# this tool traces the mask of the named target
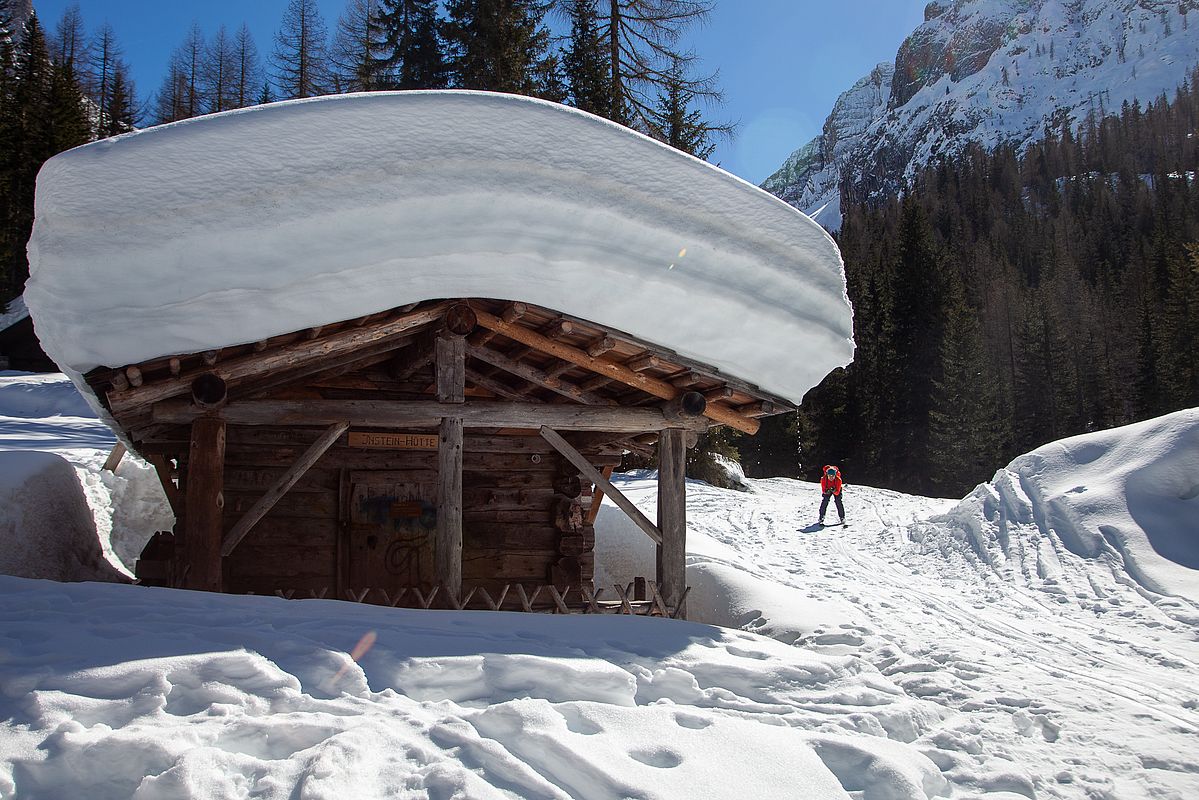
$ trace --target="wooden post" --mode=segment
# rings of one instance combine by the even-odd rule
[[[184,553],[186,558],[184,588],[218,592],[222,590],[221,547],[222,540],[223,478],[226,432],[225,421],[210,417],[199,417],[192,424],[185,492],[185,516]]]
[[[659,443],[658,516],[658,526],[662,539],[657,549],[657,581],[666,604],[672,609],[682,605],[686,582],[686,550],[685,467],[686,456],[685,431],[678,429],[667,429],[662,432]],[[686,618],[685,607],[676,614],[678,618]]]
[[[452,598],[451,603],[456,603],[461,593],[463,536],[462,476],[463,462],[464,422],[461,416],[447,417],[441,418],[438,459],[438,498],[436,542],[434,548],[435,580],[442,585]],[[437,338],[435,345],[436,388],[438,402],[463,404],[465,397],[465,338],[448,330]]]

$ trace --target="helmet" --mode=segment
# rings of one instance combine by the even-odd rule
[[[837,472],[837,468],[832,466],[828,466],[826,470],[826,474],[830,477],[835,476]]]

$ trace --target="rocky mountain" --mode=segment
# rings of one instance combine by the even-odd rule
[[[1091,115],[1118,112],[1124,102],[1146,103],[1180,86],[1199,62],[1199,0],[935,0],[926,6],[924,23],[903,42],[892,65],[879,65],[839,98],[819,137],[800,148],[762,186],[832,229],[840,228],[840,183],[859,198],[897,191],[904,180],[932,161],[955,154],[972,141],[991,147],[1006,141],[1022,146],[1043,136],[1046,127],[1079,126]]]

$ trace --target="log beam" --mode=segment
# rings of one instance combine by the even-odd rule
[[[540,435],[565,457],[586,478],[601,488],[630,518],[638,526],[658,545],[662,544],[663,538],[658,528],[598,470],[581,454],[552,429],[544,426],[539,429]]]
[[[685,467],[686,455],[685,432],[679,429],[668,429],[662,432],[659,442],[658,505],[658,526],[661,536],[656,553],[658,587],[668,607],[679,609],[674,616],[685,619],[686,613],[682,606],[686,583],[686,546]]]
[[[222,590],[221,546],[224,498],[222,494],[226,435],[226,423],[221,419],[205,416],[195,420],[192,426],[185,490],[186,500],[184,521],[185,527],[183,547],[186,564],[183,588],[217,592]]]
[[[477,311],[479,325],[535,349],[638,389],[665,400],[672,400],[680,394],[681,390],[667,382],[634,371],[626,366],[601,357],[593,357],[586,352],[546,337],[517,324],[509,323],[484,311]],[[752,435],[760,429],[760,422],[740,414],[726,406],[714,404],[707,407],[705,415],[715,421]]]
[[[438,444],[438,479],[436,539],[434,543],[435,581],[446,589],[450,597],[456,599],[461,595],[463,536],[463,503],[462,499],[464,427],[463,418],[455,412],[463,408],[465,401],[465,371],[466,336],[473,328],[473,310],[456,305],[457,313],[447,315],[447,329],[440,334],[435,343],[436,397],[450,414],[441,419]]]
[[[315,443],[277,480],[236,524],[225,537],[221,550],[222,556],[229,556],[250,531],[303,476],[337,440],[349,427],[349,422],[340,422],[329,427]]]

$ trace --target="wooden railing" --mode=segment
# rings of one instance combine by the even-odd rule
[[[426,591],[418,587],[401,587],[390,592],[378,587],[345,590],[339,598],[327,588],[302,590],[292,589],[277,589],[273,594],[284,599],[336,599],[394,607],[431,609],[440,599],[442,606],[455,610],[517,610],[532,613],[581,614],[615,614],[653,616],[677,619],[691,587],[686,588],[677,605],[672,609],[662,596],[655,582],[638,580],[625,586],[613,585],[615,599],[604,599],[605,590],[571,585],[561,589],[551,584],[536,585],[527,590],[525,583],[505,584],[494,598],[483,586],[472,587],[455,598],[439,584]],[[539,608],[535,607],[543,595],[550,603]],[[507,601],[510,608],[502,608]],[[578,599],[572,600],[572,595],[578,595]]]

